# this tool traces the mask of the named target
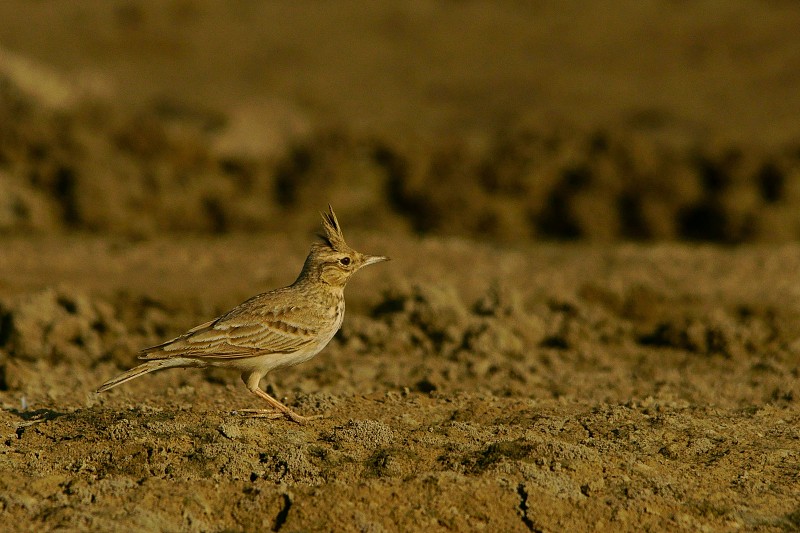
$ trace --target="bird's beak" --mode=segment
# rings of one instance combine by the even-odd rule
[[[390,257],[380,256],[362,255],[362,267],[365,266],[389,260]]]

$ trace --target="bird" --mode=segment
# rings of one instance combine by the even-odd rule
[[[146,361],[106,382],[95,391],[100,393],[154,371],[172,368],[199,368],[218,367],[237,370],[249,391],[267,402],[271,409],[241,410],[265,418],[286,418],[301,425],[320,416],[302,416],[265,392],[260,386],[261,380],[272,370],[296,365],[311,359],[325,347],[341,327],[345,311],[344,288],[354,273],[367,266],[389,260],[386,256],[366,255],[355,250],[346,243],[334,210],[329,204],[328,211],[321,213],[323,230],[318,241],[313,243],[299,275],[291,285],[254,296],[219,317],[191,329],[179,336],[141,351],[138,359]]]

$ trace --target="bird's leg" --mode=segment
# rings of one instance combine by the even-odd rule
[[[273,407],[289,419],[299,424],[304,424],[312,420],[321,418],[321,415],[309,416],[303,416],[296,413],[282,403],[259,388],[255,388],[252,392],[265,400]]]
[[[254,413],[254,416],[269,418],[276,418],[283,416],[296,423],[303,424],[315,419],[321,418],[320,415],[307,417],[297,414],[288,407],[262,390],[259,385],[262,376],[254,373],[244,373],[241,378],[251,392],[267,401],[277,412],[273,410],[245,410],[242,412],[247,412]]]

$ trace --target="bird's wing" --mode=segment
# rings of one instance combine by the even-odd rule
[[[164,343],[143,350],[140,355],[141,360],[163,359],[175,356],[222,359],[231,358],[241,358],[272,353],[291,353],[313,345],[317,337],[317,329],[307,325],[307,313],[294,305],[275,309],[257,309],[237,308],[223,316],[194,328],[182,335]]]

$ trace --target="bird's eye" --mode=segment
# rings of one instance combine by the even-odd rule
[[[340,263],[345,266],[347,266],[351,263],[351,259],[348,257],[344,257],[340,259]]]

